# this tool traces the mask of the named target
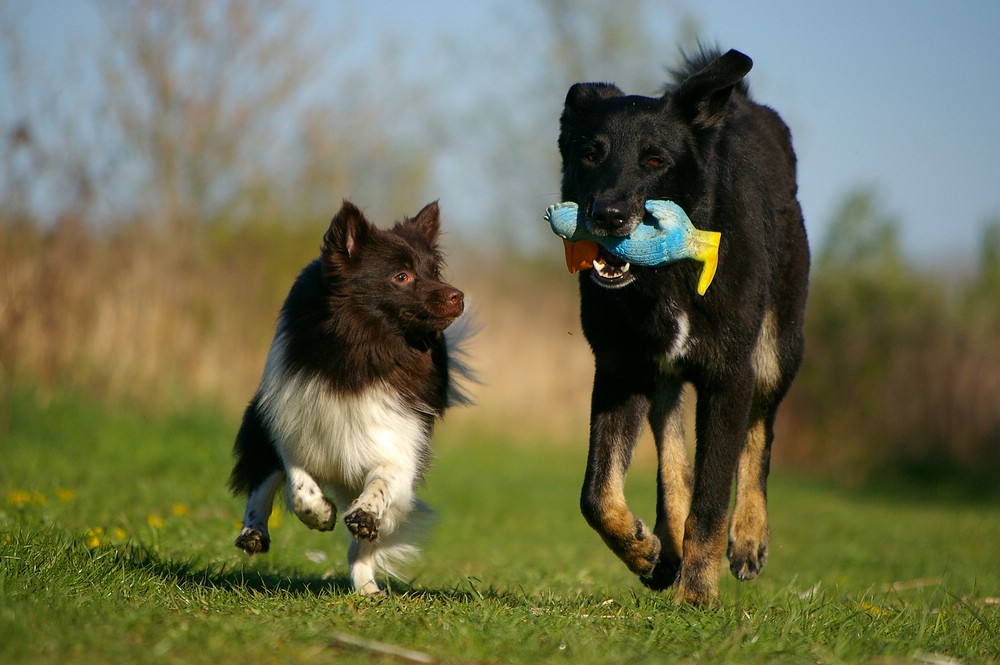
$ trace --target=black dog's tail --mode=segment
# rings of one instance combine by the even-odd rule
[[[243,420],[235,441],[233,451],[236,461],[228,481],[228,487],[235,495],[248,495],[275,471],[281,469],[282,465],[267,429],[262,421],[258,407],[258,398],[255,396],[244,413]]]
[[[668,69],[672,81],[665,86],[665,92],[673,91],[690,76],[705,68],[712,62],[724,54],[718,45],[708,45],[698,40],[694,50],[689,51],[682,48],[680,54],[682,63],[679,67]],[[751,97],[747,81],[744,79],[735,86],[735,90],[747,98]]]

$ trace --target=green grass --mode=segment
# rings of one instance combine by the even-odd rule
[[[776,472],[771,485],[772,547],[770,562],[759,580],[741,585],[724,572],[721,610],[675,607],[669,594],[649,593],[619,564],[578,514],[577,498],[585,457],[584,445],[509,446],[501,437],[442,429],[436,461],[421,495],[437,508],[437,521],[422,556],[383,598],[365,599],[348,593],[342,528],[330,535],[309,531],[288,514],[279,512],[270,555],[249,560],[232,547],[243,506],[224,489],[235,422],[211,413],[145,418],[106,410],[83,399],[44,399],[13,390],[0,433],[0,663],[407,662],[382,650],[393,646],[444,663],[880,662],[1000,662],[1000,513],[993,502],[939,502],[913,491],[900,496],[851,492]],[[630,500],[642,517],[651,518],[655,470],[640,464],[630,476]]]

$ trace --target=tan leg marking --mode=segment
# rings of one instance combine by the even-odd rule
[[[599,499],[599,513],[596,524],[592,524],[607,545],[626,565],[631,571],[641,576],[651,573],[658,559],[660,550],[660,542],[644,522],[636,517],[628,507],[624,494],[624,474],[616,470],[605,485]]]
[[[656,524],[654,532],[660,540],[664,550],[661,555],[668,552],[679,560],[682,555],[684,532],[684,526],[690,507],[693,478],[693,470],[689,461],[685,445],[683,423],[684,416],[682,408],[678,407],[672,415],[668,418],[659,442],[659,478],[664,501],[664,519]]]
[[[719,568],[722,555],[725,549],[726,537],[725,523],[721,522],[719,527],[703,547],[699,547],[692,535],[695,526],[690,515],[685,528],[684,555],[675,591],[674,602],[714,606],[718,605],[718,590]]]
[[[766,429],[764,419],[759,419],[751,424],[744,449],[738,462],[736,498],[730,526],[728,555],[733,575],[741,580],[750,580],[757,576],[767,559],[768,537],[768,519],[763,480],[766,446]]]

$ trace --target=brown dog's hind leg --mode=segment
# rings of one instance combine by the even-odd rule
[[[286,477],[283,471],[277,470],[272,473],[258,486],[251,491],[244,516],[243,529],[233,544],[250,555],[269,552],[270,540],[268,529],[268,521],[272,510],[275,493]]]

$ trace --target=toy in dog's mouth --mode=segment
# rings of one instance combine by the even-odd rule
[[[569,273],[592,269],[591,278],[599,285],[606,288],[621,288],[637,280],[631,269],[633,265],[652,267],[664,265],[683,259],[693,259],[703,264],[696,287],[698,295],[704,295],[715,275],[718,264],[721,232],[697,229],[680,206],[670,200],[647,200],[644,206],[649,215],[627,236],[611,236],[599,235],[592,231],[587,216],[581,212],[577,203],[571,201],[554,204],[547,209],[544,217],[555,234],[563,239]]]

